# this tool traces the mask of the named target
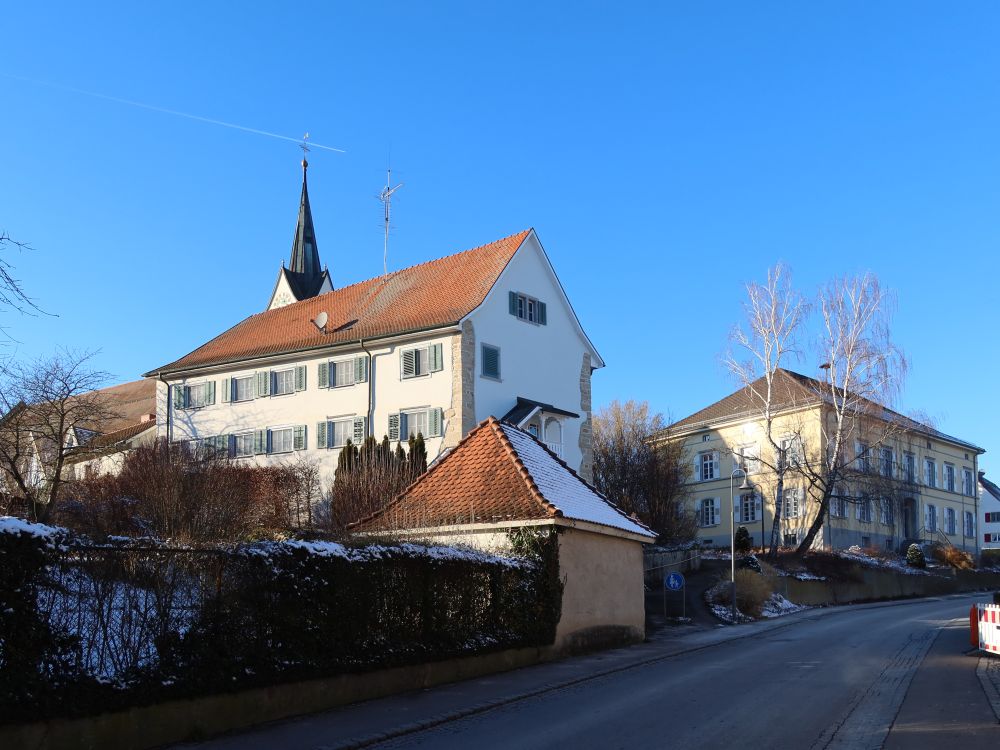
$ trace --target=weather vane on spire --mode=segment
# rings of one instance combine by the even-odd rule
[[[302,141],[299,147],[303,150],[303,155],[302,166],[304,170],[308,168],[307,155],[310,150],[308,143],[308,140],[310,136],[308,132],[306,132],[303,137]]]

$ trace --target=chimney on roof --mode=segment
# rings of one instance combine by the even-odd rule
[[[155,420],[156,416],[155,413],[143,413],[140,418],[140,423],[146,423]]]

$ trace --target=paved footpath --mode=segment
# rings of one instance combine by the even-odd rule
[[[968,649],[967,612],[976,595],[805,611],[772,621],[686,633],[682,636],[373,701],[271,725],[196,745],[202,748],[314,748],[318,750],[351,747],[516,748],[728,747],[736,743],[753,747],[826,748],[935,747],[1000,748],[1000,725],[977,673],[978,659],[964,654]]]

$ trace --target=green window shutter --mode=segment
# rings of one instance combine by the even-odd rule
[[[256,454],[263,454],[268,452],[268,431],[265,429],[259,429],[255,431],[254,452]]]
[[[431,408],[428,413],[428,431],[430,437],[439,437],[442,433],[443,414],[441,408]]]
[[[400,414],[390,414],[388,418],[388,434],[390,441],[396,441],[400,440]]]
[[[266,397],[270,395],[271,375],[270,371],[262,371],[257,373],[257,398]]]
[[[482,375],[486,377],[500,379],[500,352],[499,348],[485,344],[481,344],[482,366]]]
[[[329,388],[330,362],[322,362],[318,364],[317,382],[319,388]]]
[[[353,424],[353,442],[357,445],[361,445],[365,439],[367,417],[355,417]]]
[[[222,402],[224,403],[231,402],[232,398],[232,378],[224,378],[222,382]]]
[[[401,352],[401,377],[404,379],[416,377],[416,352],[412,349],[408,349]]]
[[[306,446],[306,425],[298,425],[293,428],[293,449],[297,451],[305,450]]]
[[[307,368],[303,364],[302,366],[296,366],[294,375],[295,383],[295,391],[302,391],[306,390],[306,382]]]
[[[321,421],[316,424],[316,447],[319,449],[323,449],[328,447],[327,440],[327,421]]]
[[[173,405],[175,409],[184,409],[184,387],[177,385],[171,386],[173,393]]]
[[[543,325],[547,325],[547,312],[546,303],[542,302],[538,302],[538,320],[539,324]]]
[[[512,315],[517,316],[518,301],[517,297],[518,297],[517,293],[513,291],[509,291],[509,313]]]
[[[441,343],[431,344],[429,355],[430,363],[430,368],[431,372],[443,370],[443,346]]]
[[[355,361],[355,382],[367,382],[368,378],[368,361],[367,357],[358,357]]]
[[[215,405],[216,391],[216,382],[212,380],[208,382],[208,393],[207,404],[211,405]]]

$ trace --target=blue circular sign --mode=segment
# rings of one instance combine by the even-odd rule
[[[681,590],[684,586],[685,582],[684,575],[679,572],[672,572],[664,578],[664,587],[673,591]]]

